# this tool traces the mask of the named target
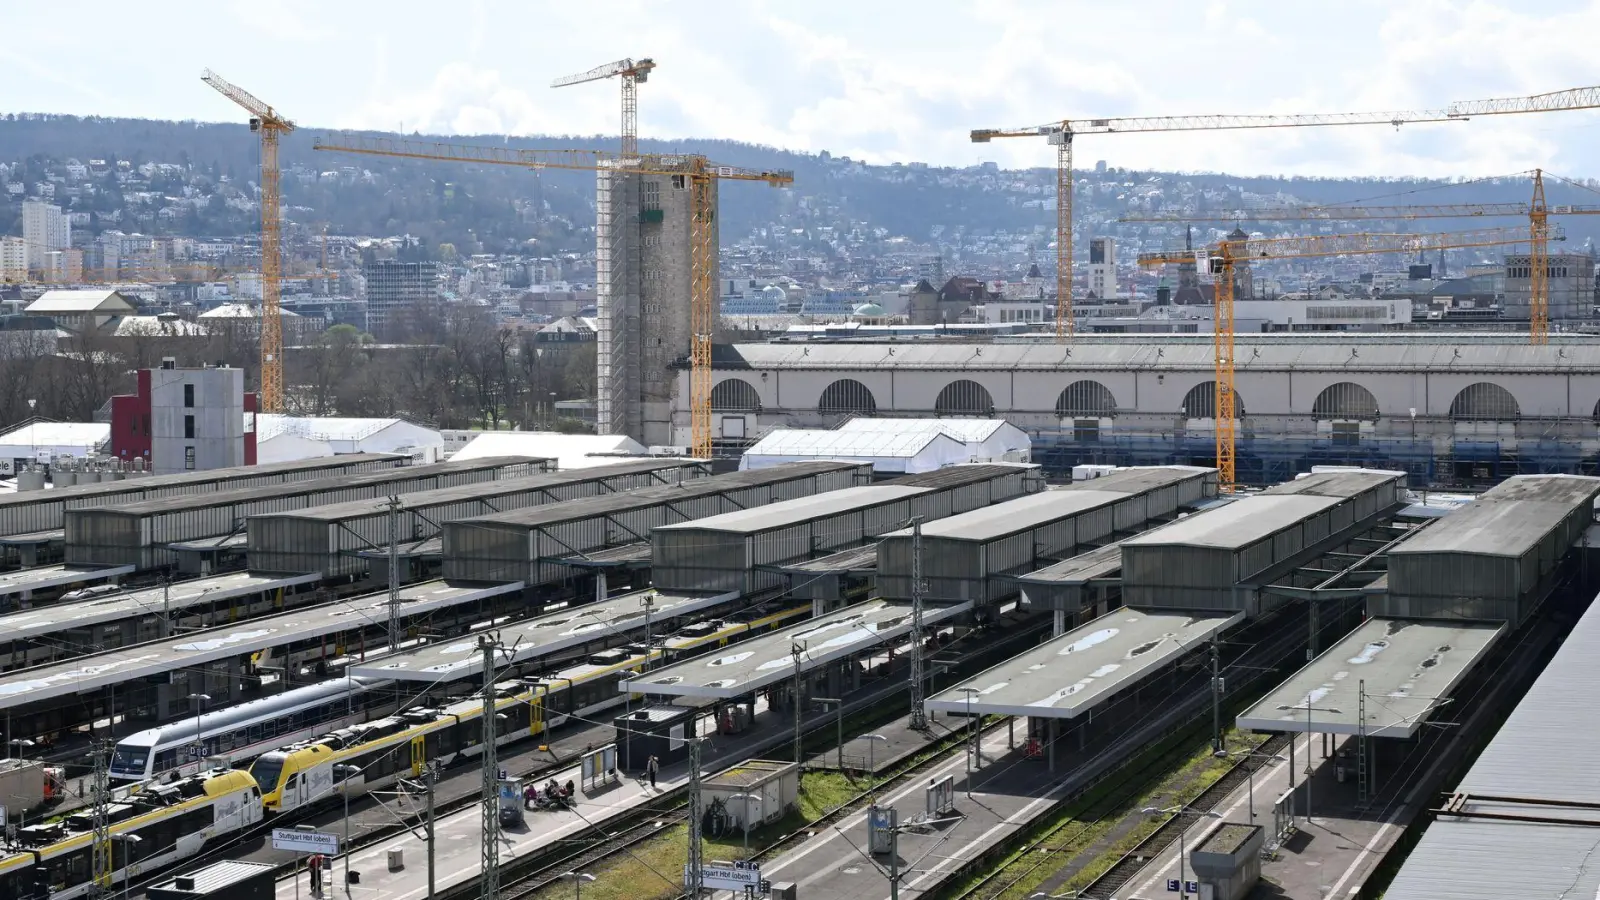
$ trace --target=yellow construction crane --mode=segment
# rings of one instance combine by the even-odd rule
[[[656,66],[652,59],[644,58],[636,61],[630,58],[604,65],[588,71],[556,79],[551,82],[550,88],[556,88],[617,77],[621,78],[621,152],[624,157],[630,157],[638,153],[637,138],[637,85],[648,80],[649,74]]]
[[[1231,493],[1236,483],[1236,426],[1234,346],[1234,271],[1237,264],[1259,259],[1287,259],[1334,256],[1424,252],[1432,250],[1511,245],[1530,242],[1530,235],[1522,228],[1497,228],[1449,233],[1413,234],[1368,233],[1225,241],[1208,250],[1165,251],[1139,254],[1138,263],[1144,266],[1196,262],[1200,271],[1214,275],[1215,295],[1214,327],[1215,365],[1214,395],[1215,447],[1220,489]]]
[[[313,149],[393,157],[542,168],[593,171],[612,169],[629,173],[685,177],[691,190],[690,265],[691,348],[690,359],[691,454],[708,459],[712,451],[711,420],[711,343],[715,320],[716,288],[713,276],[717,251],[713,239],[716,205],[711,195],[714,180],[759,181],[776,188],[794,183],[792,171],[762,170],[712,164],[704,156],[644,154],[622,159],[604,152],[581,150],[525,150],[506,147],[489,147],[340,134],[316,139]]]
[[[1428,122],[1464,121],[1479,116],[1600,108],[1600,87],[1585,87],[1531,96],[1460,102],[1438,110],[1282,115],[1216,115],[1066,119],[1037,126],[972,130],[971,141],[982,144],[997,138],[1044,137],[1057,148],[1057,339],[1070,339],[1074,328],[1071,314],[1072,256],[1072,195],[1073,179],[1072,146],[1076,134],[1102,134],[1319,127],[1350,125],[1399,125]]]
[[[278,152],[280,136],[294,130],[296,124],[259,99],[208,69],[200,76],[204,82],[251,114],[250,127],[260,137],[260,177],[262,310],[260,334],[262,411],[272,413],[284,412],[284,379],[280,281],[282,277],[281,240],[281,200]]]
[[[1119,222],[1235,221],[1321,221],[1400,220],[1451,218],[1525,217],[1529,220],[1530,268],[1530,344],[1541,345],[1548,342],[1549,320],[1549,216],[1600,215],[1600,205],[1547,205],[1542,170],[1537,168],[1533,172],[1533,191],[1530,203],[1434,204],[1390,206],[1378,205],[1337,205],[1242,209],[1230,214],[1145,213],[1120,217]]]

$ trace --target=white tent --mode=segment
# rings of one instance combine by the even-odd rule
[[[944,466],[969,462],[966,445],[944,432],[931,428],[918,431],[863,431],[779,429],[770,432],[743,454],[740,469],[762,469],[793,461],[828,460],[872,462],[876,474],[913,474],[938,470]]]
[[[556,459],[560,470],[577,469],[612,463],[619,457],[647,455],[647,449],[640,443],[624,435],[566,434],[551,432],[493,431],[480,434],[452,456],[452,461],[497,456],[521,456]]]
[[[410,454],[426,461],[437,461],[442,457],[443,439],[439,431],[414,424],[399,418],[304,417],[263,413],[256,416],[257,462],[262,463],[289,461],[341,454],[376,452]]]
[[[1027,433],[1002,419],[958,418],[850,418],[836,429],[842,432],[868,432],[913,433],[928,430],[939,430],[966,445],[968,457],[962,462],[1031,462],[1031,440]]]
[[[89,423],[47,422],[40,421],[24,425],[0,435],[0,463],[14,464],[14,460],[37,460],[47,452],[51,459],[62,456],[85,458],[110,440],[110,423],[93,422]]]

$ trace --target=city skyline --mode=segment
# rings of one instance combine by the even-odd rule
[[[957,167],[991,160],[1007,167],[1046,166],[1054,158],[1042,140],[970,144],[970,128],[1035,124],[1059,117],[1224,113],[1317,112],[1434,108],[1459,100],[1526,94],[1593,84],[1586,39],[1600,24],[1600,3],[1555,3],[1529,14],[1500,2],[1345,3],[1337,13],[1257,2],[1155,3],[1128,10],[1050,2],[815,4],[797,10],[770,3],[707,5],[692,13],[635,2],[612,3],[606,16],[547,2],[507,10],[470,2],[441,23],[437,10],[410,3],[341,5],[327,10],[286,0],[275,4],[167,4],[165,17],[90,16],[75,24],[74,36],[102,49],[63,67],[36,50],[0,49],[16,76],[0,85],[0,110],[232,122],[238,112],[198,82],[199,69],[210,65],[308,128],[363,128],[463,134],[615,134],[618,111],[614,82],[551,90],[549,80],[627,55],[653,57],[660,66],[640,92],[640,133],[645,139],[723,138],[886,163],[919,161]],[[1600,175],[1600,161],[1585,140],[1600,123],[1593,112],[1453,124],[1252,133],[1091,137],[1078,143],[1080,166],[1102,158],[1114,166],[1248,174],[1489,176],[1541,166],[1575,177]],[[52,14],[38,6],[12,11],[17,34],[45,33]],[[157,52],[164,42],[186,47],[184,53]]]

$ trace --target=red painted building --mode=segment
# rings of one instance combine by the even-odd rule
[[[260,395],[244,390],[241,370],[222,368],[179,369],[168,359],[159,370],[138,370],[136,393],[111,397],[111,454],[127,463],[140,458],[156,474],[256,464],[256,417]]]

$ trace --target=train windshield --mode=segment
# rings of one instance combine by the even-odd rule
[[[147,770],[151,748],[143,746],[133,746],[125,744],[120,744],[115,747],[110,764],[111,771],[119,773],[136,774],[144,774]]]
[[[269,755],[257,759],[250,769],[250,773],[259,786],[263,794],[271,793],[276,789],[278,780],[283,768],[284,761],[280,758]]]

